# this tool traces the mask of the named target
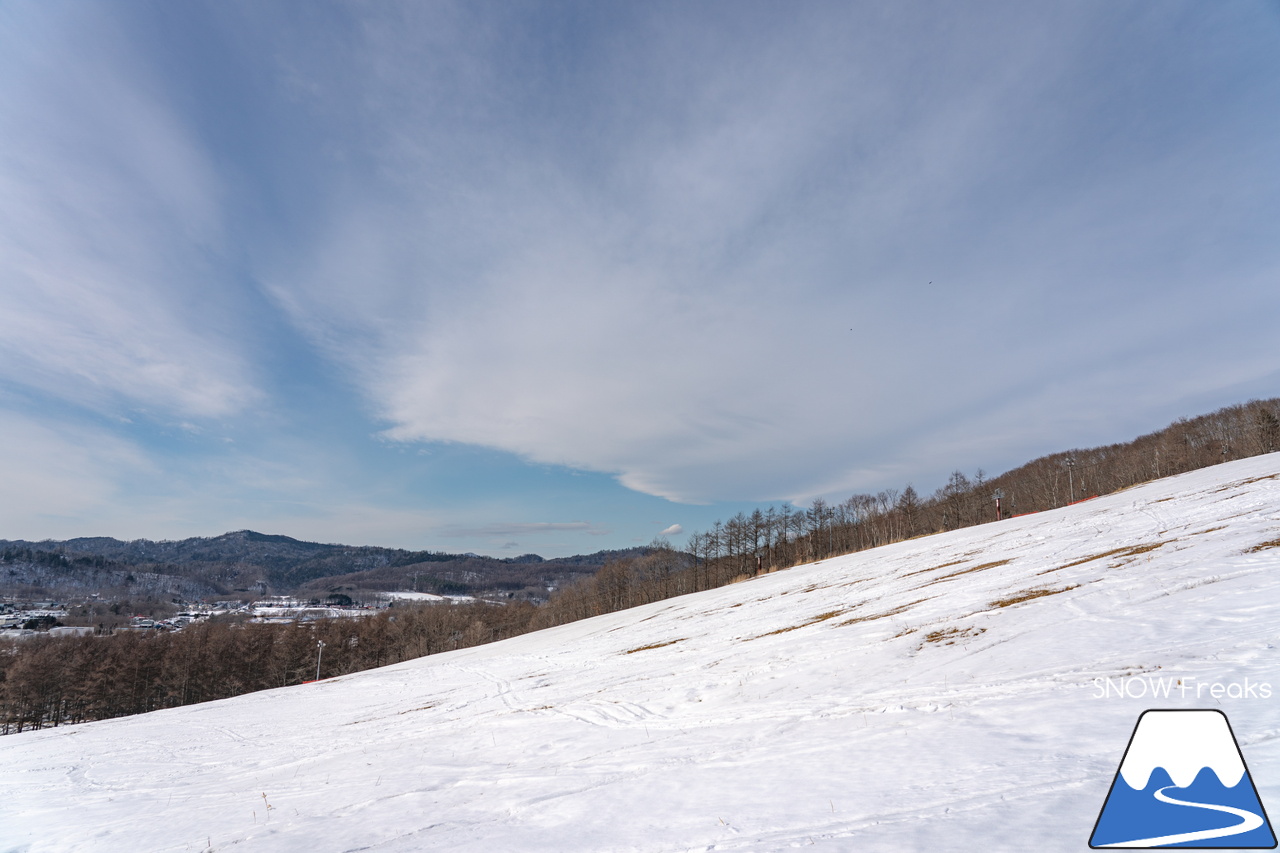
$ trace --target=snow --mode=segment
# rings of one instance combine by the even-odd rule
[[[130,718],[0,738],[0,852],[66,851],[503,851],[900,851],[1084,850],[1139,713],[1148,708],[1217,708],[1227,713],[1263,802],[1280,811],[1280,710],[1258,687],[1280,688],[1280,548],[1251,549],[1280,537],[1280,453],[1171,478],[1064,509],[904,542],[506,641],[322,682]]]
[[[447,603],[468,602],[476,600],[474,596],[462,595],[440,595],[428,593],[405,591],[390,592],[380,593],[380,597],[386,600],[403,600],[421,603]]]

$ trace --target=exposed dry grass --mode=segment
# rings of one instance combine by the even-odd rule
[[[952,645],[959,641],[975,638],[988,629],[979,627],[958,628],[953,627],[931,631],[924,636],[924,644]]]
[[[1176,540],[1165,541],[1147,544],[1130,548],[1125,556],[1135,556],[1155,550],[1168,543]]]
[[[1280,547],[1280,539],[1274,539],[1266,542],[1260,543],[1246,550],[1245,553],[1255,553],[1266,550],[1271,548]]]
[[[785,633],[796,630],[834,618],[841,615],[848,610],[836,610],[821,614],[799,624],[774,630],[758,636],[746,639],[758,639],[766,636],[770,636]]]
[[[672,640],[651,644],[631,649],[626,651],[625,654],[631,654],[642,651],[660,648],[672,645],[683,641],[688,638],[679,638]]]
[[[1003,559],[982,564],[945,575],[937,580],[943,581],[964,575],[989,569],[1005,565],[1012,561],[1010,559]]]
[[[908,577],[931,572],[957,565],[963,564],[967,560],[963,559],[959,559],[946,563],[928,568],[906,573],[903,577]]]
[[[395,714],[399,716],[426,710],[436,707],[440,703],[431,703],[426,705],[414,708],[399,711]],[[384,719],[389,719],[389,717],[373,717],[369,718],[354,720],[343,725],[359,725]]]
[[[663,615],[672,609],[672,606],[668,606],[663,608],[654,614],[641,620],[638,624],[649,621]],[[619,627],[625,627],[624,625]]]
[[[1210,493],[1218,493],[1238,488],[1262,481],[1280,478],[1280,473],[1275,473],[1268,475],[1262,475],[1221,485]]]
[[[995,608],[1001,608],[1044,597],[1061,593],[1077,588],[1080,584],[1074,584],[1059,588],[1047,588],[1043,587],[1025,590],[1009,597],[990,601],[989,606]]]
[[[892,609],[884,612],[865,616],[858,616],[839,623],[839,627],[847,626],[861,623],[868,622],[901,614],[912,607],[930,600],[929,598],[924,598]]]
[[[1111,557],[1132,557],[1155,550],[1169,543],[1178,540],[1173,539],[1164,541],[1135,546],[1126,546],[1113,549],[1076,560],[1058,567],[1045,570],[1038,573],[1040,575],[1048,574],[1090,562]]]

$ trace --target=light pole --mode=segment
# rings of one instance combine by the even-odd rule
[[[995,501],[996,509],[996,516],[995,520],[998,521],[1002,519],[1001,508],[1001,501],[1004,495],[1002,489],[998,489],[992,494]]]
[[[1065,461],[1068,468],[1069,474],[1070,503],[1074,503],[1073,469],[1076,464],[1076,459],[1072,456],[1068,456]]]
[[[317,666],[316,671],[316,680],[320,680],[320,671],[323,648],[325,647],[324,641],[320,640],[318,643]]]

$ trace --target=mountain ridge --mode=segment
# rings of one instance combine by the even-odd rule
[[[92,575],[110,567],[126,573],[135,568],[151,575],[182,578],[184,590],[208,595],[244,592],[293,594],[341,591],[390,591],[416,588],[425,592],[498,596],[540,600],[552,588],[567,584],[612,560],[645,554],[648,549],[603,550],[589,554],[545,559],[534,553],[506,558],[305,541],[282,535],[240,529],[212,537],[191,537],[180,540],[121,540],[110,537],[80,537],[67,540],[0,540],[0,558],[6,563],[45,563],[57,572],[28,573],[8,584],[40,582],[51,591],[91,587]],[[153,586],[167,590],[175,585],[156,582]],[[0,572],[0,590],[5,590],[6,576]]]
[[[492,851],[783,851],[799,846],[835,851],[1084,849],[1137,718],[1151,697],[1099,690],[1100,683],[1153,675],[1213,683],[1280,682],[1280,546],[1280,456],[1273,454],[1192,472],[1066,508],[884,546],[493,643],[309,684],[117,720],[9,736],[0,788],[0,822],[23,853],[228,847],[246,850]],[[1222,699],[1264,803],[1280,801],[1280,730],[1272,702],[1228,698]],[[1204,703],[1175,693],[1159,705],[1197,708]]]

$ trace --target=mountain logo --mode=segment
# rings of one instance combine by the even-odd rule
[[[1189,848],[1274,849],[1278,844],[1225,713],[1212,710],[1146,710],[1139,718],[1090,838],[1089,848]]]

